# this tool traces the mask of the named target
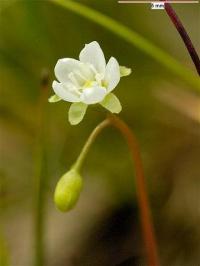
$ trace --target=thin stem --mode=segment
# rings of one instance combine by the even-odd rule
[[[72,167],[78,171],[79,171],[85,159],[90,147],[95,140],[96,138],[102,130],[110,124],[110,120],[108,119],[106,119],[98,125],[92,132],[86,142],[76,162]]]
[[[168,15],[179,33],[187,49],[194,64],[199,75],[200,75],[200,60],[196,50],[186,30],[178,16],[170,4],[166,2],[165,5],[165,9]]]
[[[146,252],[148,264],[150,266],[158,266],[160,265],[159,261],[158,256],[157,246],[155,236],[154,229],[152,221],[147,192],[142,162],[139,146],[137,142],[137,139],[133,132],[124,121],[116,116],[112,115],[110,118],[112,125],[120,131],[126,140],[128,145],[135,168],[135,173],[137,190],[138,202],[140,211],[144,242],[145,242]]]
[[[144,242],[145,244],[148,266],[160,266],[159,262],[156,241],[153,226],[150,210],[146,187],[145,182],[144,174],[140,152],[138,143],[136,138],[132,131],[124,121],[114,115],[109,115],[107,119],[106,119],[95,128],[91,134],[86,142],[74,166],[77,170],[80,170],[84,160],[85,159],[90,147],[96,138],[101,132],[107,126],[111,125],[118,129],[123,136],[126,140],[129,148],[134,165],[135,169],[136,182],[137,190],[137,195],[140,212]]]

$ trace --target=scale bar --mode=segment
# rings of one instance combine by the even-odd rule
[[[157,3],[165,3],[180,4],[194,4],[199,3],[199,1],[193,0],[181,0],[175,1],[171,0],[163,1],[157,1],[141,0],[142,1],[138,0],[139,1],[135,0],[123,0],[125,1],[121,0],[123,1],[118,1],[118,3],[123,4],[129,4],[133,3],[137,4],[152,3],[152,2]]]

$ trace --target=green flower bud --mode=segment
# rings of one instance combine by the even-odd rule
[[[80,193],[82,189],[82,179],[80,175],[75,169],[71,169],[71,170],[62,176],[58,182],[56,186],[54,197],[54,201],[57,207],[60,211],[64,212],[68,211],[74,207],[76,203],[79,198]]]

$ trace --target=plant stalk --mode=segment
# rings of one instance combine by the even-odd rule
[[[137,197],[140,211],[141,222],[142,224],[143,238],[145,246],[146,251],[146,255],[148,266],[158,266],[160,265],[158,256],[157,245],[155,237],[154,229],[152,221],[150,209],[145,182],[143,167],[140,152],[139,146],[136,138],[132,131],[125,122],[121,119],[114,115],[109,115],[107,119],[106,119],[97,126],[90,135],[83,148],[76,162],[73,167],[79,171],[85,159],[90,147],[95,140],[98,135],[100,134],[103,129],[110,125],[116,128],[122,134],[126,141],[128,145],[130,151],[134,166],[135,172],[137,193]]]
[[[166,1],[165,5],[165,9],[172,22],[176,28],[180,35],[187,49],[194,64],[196,68],[198,74],[200,75],[200,59],[190,38],[186,30],[178,16],[170,4]]]
[[[77,160],[76,159],[76,163],[72,166],[74,170],[80,171],[81,168],[89,150],[91,145],[92,145],[96,138],[104,128],[108,126],[110,124],[110,120],[109,119],[105,119],[104,121],[97,125],[90,135],[85,144]]]
[[[157,245],[152,221],[150,208],[145,181],[144,172],[140,153],[140,149],[138,144],[137,139],[133,132],[123,120],[116,116],[112,115],[110,117],[111,124],[121,132],[127,143],[131,154],[132,160],[134,165],[136,182],[137,194],[138,203],[140,212],[142,227],[144,243],[146,248],[146,252],[147,262],[149,266],[160,266],[158,255]]]

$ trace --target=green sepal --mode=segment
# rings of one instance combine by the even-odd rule
[[[87,104],[80,102],[76,103],[72,103],[69,110],[68,115],[68,119],[71,125],[76,125],[80,123],[84,117],[85,114],[87,109]]]
[[[52,95],[48,100],[48,102],[52,103],[60,101],[61,99],[58,95],[54,94],[56,95]]]
[[[120,66],[120,77],[122,77],[130,75],[132,71],[131,68],[128,68],[124,66]]]
[[[119,100],[113,93],[109,93],[100,104],[105,108],[111,112],[112,113],[120,113],[122,109],[122,108],[121,104]]]

